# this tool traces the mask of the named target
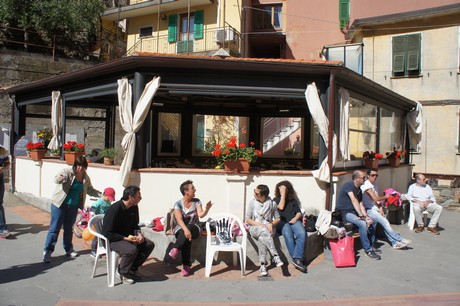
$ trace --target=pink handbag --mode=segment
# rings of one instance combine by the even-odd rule
[[[329,240],[329,242],[333,257],[335,266],[338,267],[351,267],[356,266],[355,254],[354,245],[354,238],[351,236],[345,236],[344,238],[337,240]]]

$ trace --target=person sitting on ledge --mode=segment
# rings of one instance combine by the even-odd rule
[[[421,233],[424,229],[424,224],[422,215],[425,210],[433,215],[427,228],[428,231],[436,235],[439,235],[439,232],[437,228],[438,221],[443,209],[441,205],[437,204],[432,190],[430,186],[426,184],[426,177],[422,174],[417,174],[415,178],[416,182],[409,187],[407,194],[404,195],[406,199],[412,202],[415,219],[417,226],[415,229],[415,233]]]

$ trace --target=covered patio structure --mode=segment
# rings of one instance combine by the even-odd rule
[[[196,195],[204,201],[211,200],[216,203],[212,210],[230,212],[242,217],[253,190],[259,184],[266,184],[273,190],[276,183],[282,180],[290,180],[296,189],[300,200],[306,211],[335,207],[335,192],[343,182],[350,178],[350,171],[362,167],[362,152],[370,150],[377,152],[391,151],[394,146],[409,148],[405,118],[415,108],[416,103],[397,94],[342,66],[342,62],[178,56],[139,53],[139,54],[74,72],[7,89],[14,106],[12,149],[23,135],[31,137],[33,129],[52,126],[52,92],[60,94],[62,118],[58,135],[61,140],[73,139],[86,145],[86,153],[97,147],[121,147],[122,140],[128,150],[121,166],[107,166],[91,163],[88,172],[96,188],[114,187],[120,197],[124,186],[131,184],[139,185],[142,191],[141,218],[147,220],[164,214],[180,196],[179,184],[188,179],[193,180],[198,190]],[[61,158],[46,158],[38,163],[21,156],[15,156],[13,183],[15,192],[49,199],[54,187],[52,181],[54,175],[64,164]],[[210,153],[216,143],[224,144],[230,136],[236,136],[239,143],[253,143],[264,152],[248,173],[230,173],[215,168],[216,162]],[[411,179],[411,168],[406,157],[404,165],[398,168],[387,167],[385,159],[381,160],[380,184],[404,191]],[[299,154],[292,154],[292,148],[298,135],[301,142]]]

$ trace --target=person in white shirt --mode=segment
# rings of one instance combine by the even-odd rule
[[[367,179],[364,184],[360,187],[363,193],[363,201],[361,202],[364,207],[363,211],[372,219],[374,223],[380,224],[383,228],[386,236],[394,249],[399,249],[406,248],[411,241],[403,238],[400,234],[396,232],[391,228],[390,223],[384,215],[383,206],[382,208],[381,201],[390,198],[390,193],[379,197],[377,182],[378,173],[377,169],[369,169],[367,172]]]
[[[419,233],[424,230],[424,224],[422,215],[425,210],[432,214],[432,217],[428,226],[427,230],[436,235],[439,235],[439,232],[437,228],[438,221],[442,212],[442,205],[437,204],[432,190],[430,186],[426,184],[426,177],[422,174],[417,174],[415,178],[416,178],[416,183],[412,184],[409,188],[407,194],[405,194],[405,198],[413,203],[413,207],[415,216],[415,220],[417,224],[414,232]]]

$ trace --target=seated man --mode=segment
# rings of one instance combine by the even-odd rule
[[[392,245],[394,249],[398,249],[405,248],[411,241],[403,238],[391,228],[389,221],[384,217],[384,213],[383,208],[380,202],[390,197],[392,195],[388,194],[381,196],[378,195],[378,187],[376,181],[377,181],[378,173],[377,169],[371,169],[367,171],[367,179],[361,187],[363,194],[363,199],[362,203],[367,214],[372,219],[375,224],[379,224],[383,227],[385,234]]]
[[[373,259],[379,260],[381,257],[375,253],[375,249],[372,247],[375,240],[375,226],[371,218],[366,213],[361,203],[362,201],[362,192],[360,188],[364,181],[365,176],[363,172],[358,170],[353,172],[351,181],[344,184],[338,194],[337,201],[336,210],[341,211],[347,222],[350,222],[358,227],[362,246],[367,256]]]
[[[407,194],[404,195],[406,199],[412,202],[417,227],[415,228],[415,232],[418,233],[422,232],[424,229],[424,225],[422,213],[426,210],[433,215],[428,226],[427,230],[436,235],[439,235],[437,228],[438,221],[442,212],[442,207],[437,203],[432,190],[430,186],[426,184],[426,177],[422,174],[417,174],[415,178],[416,178],[416,182],[409,187]]]
[[[139,187],[135,186],[127,186],[123,192],[123,197],[118,201],[112,204],[106,211],[103,221],[102,234],[109,240],[111,249],[119,254],[121,258],[117,273],[124,284],[132,284],[135,282],[136,272],[141,265],[145,262],[155,247],[153,242],[143,237],[139,227],[139,211],[138,204],[142,198]]]
[[[258,248],[258,251],[260,263],[260,272],[262,277],[268,275],[266,265],[267,250],[273,256],[273,261],[277,267],[284,265],[278,254],[274,244],[273,237],[275,228],[280,221],[280,216],[276,204],[269,196],[269,188],[265,185],[258,185],[254,191],[254,198],[249,202],[245,217],[245,221],[249,226],[249,232],[251,236],[255,241]]]

